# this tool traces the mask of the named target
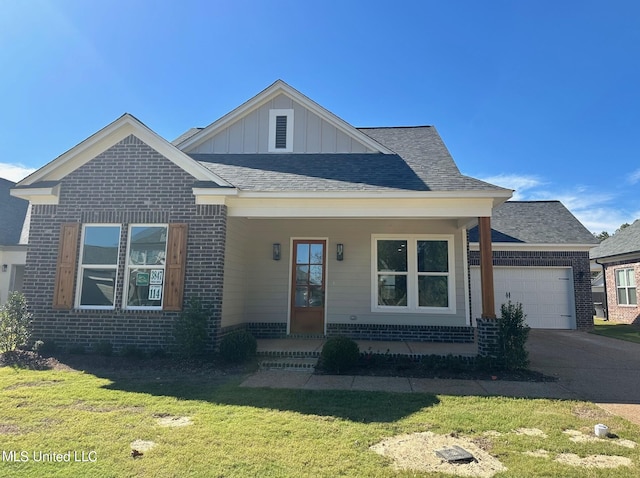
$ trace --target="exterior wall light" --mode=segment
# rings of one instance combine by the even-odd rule
[[[3,264],[2,267],[2,272],[7,272],[8,266],[7,264]]]
[[[337,246],[337,250],[336,255],[337,261],[343,261],[344,259],[344,246],[342,243],[338,243]]]
[[[280,243],[274,243],[273,246],[272,250],[272,254],[273,260],[278,261],[280,260],[281,256],[281,247]]]

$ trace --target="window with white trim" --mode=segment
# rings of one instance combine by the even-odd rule
[[[131,225],[129,230],[127,250],[127,262],[125,274],[125,308],[130,309],[140,309],[153,310],[162,308],[164,289],[168,225]]]
[[[76,307],[82,309],[115,309],[115,297],[121,229],[119,225],[107,224],[88,224],[83,227],[82,235],[76,298]]]
[[[293,152],[293,131],[294,109],[271,109],[269,112],[269,135],[268,139],[269,143],[268,148],[269,152]]]
[[[635,272],[633,268],[626,268],[624,269],[618,269],[615,271],[617,295],[618,305],[637,305],[636,283],[635,278]]]
[[[374,277],[372,283],[372,309],[378,311],[455,313],[455,295],[453,235],[408,235],[406,236],[373,236],[373,263]]]

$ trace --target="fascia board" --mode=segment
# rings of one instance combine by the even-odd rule
[[[44,204],[59,204],[60,184],[51,187],[33,188],[14,188],[10,190],[10,195],[16,197],[26,200],[33,204],[43,205]]]
[[[328,198],[339,199],[369,199],[392,198],[438,199],[467,199],[471,201],[475,199],[485,200],[489,199],[494,200],[502,194],[501,192],[491,191],[378,191],[247,191],[239,190],[238,196],[249,198],[277,198],[324,199]]]
[[[347,135],[375,150],[387,154],[394,154],[394,152],[372,139],[320,105],[296,90],[281,80],[277,81],[255,96],[178,145],[182,151],[188,151],[196,147],[223,129],[252,111],[259,108],[279,94],[285,94],[340,130]]]
[[[204,181],[213,181],[223,186],[231,186],[230,184],[191,158],[151,130],[145,125],[129,114],[126,114],[49,163],[18,183],[17,186],[28,186],[40,181],[61,179],[122,140],[132,134],[197,179]]]

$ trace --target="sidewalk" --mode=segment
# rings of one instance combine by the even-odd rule
[[[399,393],[420,393],[485,396],[500,395],[514,397],[537,398],[579,399],[577,395],[564,387],[559,382],[532,382],[444,379],[436,379],[393,377],[358,376],[348,375],[316,375],[308,373],[272,370],[262,370],[247,378],[240,386],[247,387],[284,388],[293,389],[322,390],[381,391]]]

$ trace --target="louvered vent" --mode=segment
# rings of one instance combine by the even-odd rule
[[[275,137],[275,149],[287,149],[287,116],[276,116]]]

